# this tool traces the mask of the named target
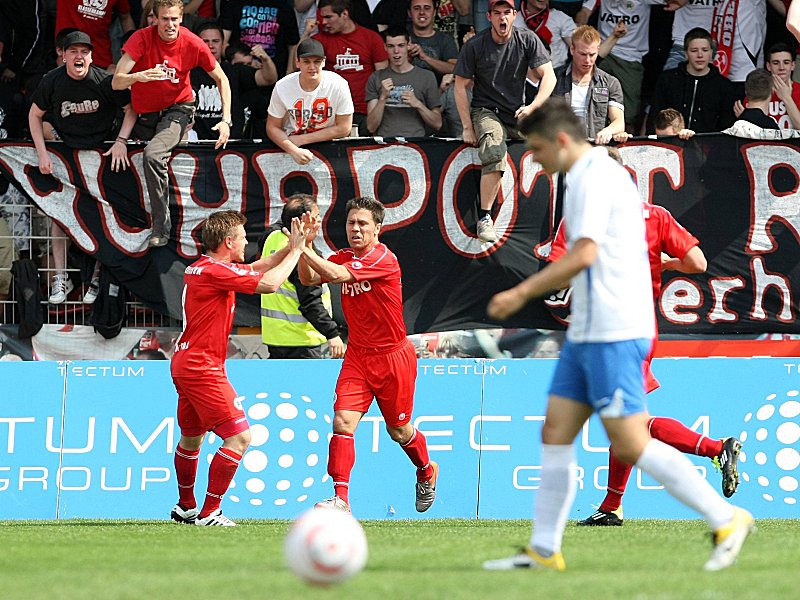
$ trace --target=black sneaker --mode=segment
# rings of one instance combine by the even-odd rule
[[[621,507],[615,511],[611,512],[597,509],[597,511],[585,519],[577,522],[578,526],[623,526],[622,509]]]
[[[713,461],[715,465],[719,468],[722,474],[722,480],[721,485],[723,493],[725,497],[731,497],[737,490],[739,483],[739,477],[737,465],[738,459],[742,446],[741,442],[735,437],[723,438],[723,447],[721,452]]]

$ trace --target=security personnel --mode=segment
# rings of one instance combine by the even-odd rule
[[[327,341],[332,358],[341,358],[344,354],[344,344],[340,337],[338,325],[331,317],[331,300],[328,286],[305,286],[301,284],[296,268],[275,293],[261,295],[261,313],[262,341],[269,349],[269,358],[322,358],[321,346]],[[280,222],[274,223],[266,233],[262,256],[267,256],[281,249],[288,243],[288,239],[281,229],[294,218],[309,212],[319,217],[319,209],[314,198],[307,194],[295,194],[288,198],[283,209]]]

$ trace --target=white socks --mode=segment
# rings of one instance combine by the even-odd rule
[[[662,484],[669,493],[678,500],[701,514],[714,531],[730,522],[733,517],[733,507],[714,490],[708,482],[699,474],[690,460],[676,449],[652,438],[645,447],[638,460],[636,466]]]
[[[530,546],[545,557],[560,551],[568,515],[576,494],[577,484],[575,476],[576,459],[573,445],[562,445],[542,444],[542,464],[540,486],[534,497],[534,527],[530,541]]]

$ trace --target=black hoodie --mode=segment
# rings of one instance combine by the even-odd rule
[[[686,71],[687,63],[683,62],[676,68],[664,71],[659,78],[654,93],[648,118],[648,133],[655,133],[654,120],[659,111],[668,108],[677,109],[684,117],[685,127],[699,133],[717,132],[725,129],[732,125],[735,119],[733,111],[735,96],[733,84],[726,78],[720,74],[715,66],[711,65],[709,73],[703,76],[693,76]]]

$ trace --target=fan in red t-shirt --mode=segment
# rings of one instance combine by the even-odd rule
[[[263,294],[275,292],[291,273],[299,260],[304,244],[304,228],[296,217],[292,222],[288,246],[249,265],[242,263],[247,242],[244,226],[246,219],[239,211],[226,210],[213,213],[203,223],[201,236],[207,253],[185,269],[182,297],[184,325],[171,360],[171,373],[178,395],[177,417],[181,433],[174,460],[180,499],[171,512],[171,518],[177,522],[205,526],[235,526],[234,522],[221,514],[221,501],[251,440],[249,424],[236,393],[228,380],[225,367],[226,351],[235,309],[235,293]],[[208,488],[202,509],[198,510],[194,490],[199,454],[205,435],[210,430],[224,441],[215,454],[209,467]]]
[[[706,270],[706,260],[697,240],[691,233],[678,223],[667,209],[642,201],[642,208],[645,224],[654,302],[658,302],[662,284],[662,270],[672,270],[688,273],[700,273]],[[675,419],[659,416],[650,418],[648,425],[651,436],[685,453],[708,457],[717,461],[723,473],[722,489],[725,496],[729,497],[735,493],[739,482],[737,464],[741,443],[735,438],[713,439],[691,430]],[[577,524],[595,526],[619,526],[623,523],[621,503],[633,466],[616,459],[611,448],[609,455],[609,470],[606,496],[597,511]],[[556,261],[567,252],[566,231],[561,222],[547,262]],[[654,355],[655,341],[643,365],[646,392],[652,392],[660,386],[650,367]],[[556,296],[562,304],[568,301],[569,293],[559,292]],[[609,147],[609,154],[622,164],[622,160],[618,152],[612,153]],[[677,132],[660,130],[659,135],[675,134]]]
[[[355,461],[354,432],[375,398],[385,420],[388,433],[401,446],[417,469],[416,511],[427,511],[435,500],[438,465],[430,460],[425,436],[411,424],[417,367],[414,347],[406,337],[403,315],[401,273],[397,257],[378,239],[385,213],[382,203],[372,198],[363,197],[348,200],[346,230],[350,247],[339,251],[327,260],[318,256],[311,247],[320,225],[307,213],[303,217],[307,232],[304,253],[297,267],[303,285],[320,285],[325,282],[340,283],[342,308],[349,328],[349,342],[335,390],[333,432],[329,447],[328,473],[333,480],[335,496],[316,505],[350,512],[349,481]]]
[[[166,246],[170,232],[168,161],[172,151],[181,140],[195,112],[194,95],[189,76],[190,70],[200,66],[211,76],[219,89],[222,105],[222,120],[212,128],[220,133],[215,148],[225,147],[230,135],[231,121],[231,93],[228,79],[204,41],[181,25],[183,14],[183,0],[155,0],[153,7],[157,20],[156,25],[136,31],[125,44],[112,81],[112,87],[117,90],[130,88],[132,105],[139,117],[134,132],[135,136],[149,141],[144,150],[143,172],[152,210],[152,232],[148,242],[149,247]]]

